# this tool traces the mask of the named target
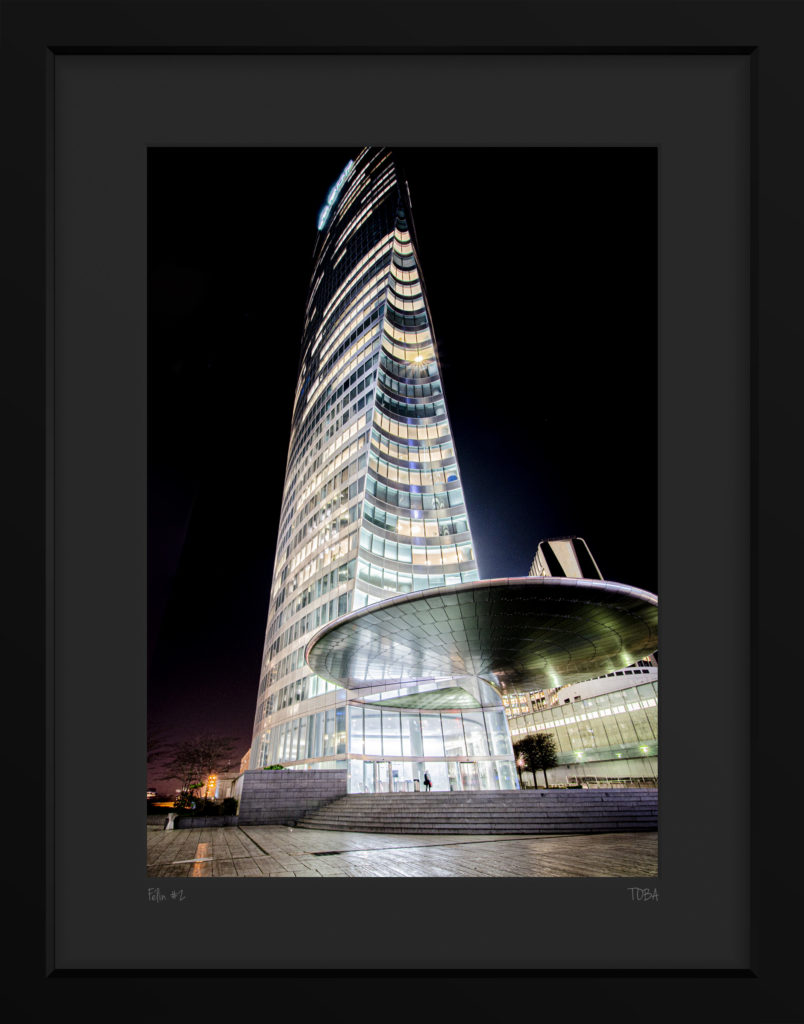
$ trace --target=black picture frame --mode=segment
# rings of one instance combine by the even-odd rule
[[[52,643],[52,593],[48,552],[54,527],[48,480],[52,473],[52,394],[45,370],[53,313],[51,300],[53,208],[49,122],[52,112],[54,60],[58,54],[191,53],[446,53],[743,54],[752,66],[752,288],[751,559],[744,571],[752,624],[751,967],[741,971],[551,971],[492,972],[461,979],[458,971],[402,972],[410,997],[435,980],[462,1013],[479,995],[517,984],[516,1001],[534,993],[519,984],[540,981],[539,999],[560,1007],[570,978],[576,1015],[609,998],[676,1017],[693,1005],[701,1018],[715,1012],[736,1021],[794,1021],[798,1014],[793,986],[797,963],[786,872],[793,869],[791,815],[795,811],[792,743],[779,734],[778,719],[794,722],[801,711],[790,675],[794,673],[795,548],[790,479],[795,476],[795,441],[802,434],[796,389],[800,331],[795,291],[802,278],[798,192],[804,169],[798,121],[803,78],[797,52],[804,25],[802,3],[504,3],[159,3],[68,3],[3,3],[3,199],[8,228],[3,247],[8,462],[13,482],[4,510],[12,565],[11,689],[27,699],[11,719],[19,745],[12,763],[24,778],[25,797],[18,815],[41,826],[39,845],[26,838],[19,860],[26,885],[15,886],[30,941],[20,942],[17,993],[23,1019],[38,1019],[58,1003],[64,1013],[85,1004],[101,976],[142,1013],[169,992],[154,972],[83,970],[68,985],[65,972],[54,971],[39,925],[46,918],[47,811],[56,783],[48,748],[46,687],[55,654]],[[203,999],[231,1006],[230,971],[203,971]],[[271,977],[270,999],[299,982],[296,971],[279,971]],[[378,996],[382,978],[350,981],[366,1001]],[[257,971],[237,996],[257,994]]]

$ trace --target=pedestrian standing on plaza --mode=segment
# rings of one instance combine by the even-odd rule
[[[425,789],[428,793],[432,786],[432,782],[428,772],[426,770],[424,776],[424,782]]]

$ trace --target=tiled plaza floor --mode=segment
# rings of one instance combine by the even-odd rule
[[[399,835],[307,830],[280,826],[248,826],[201,829],[162,830],[149,828],[147,838],[148,877],[231,877],[235,876],[286,877],[656,877],[658,869],[658,834],[654,832],[559,836]]]

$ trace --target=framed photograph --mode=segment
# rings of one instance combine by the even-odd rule
[[[778,912],[779,830],[786,820],[792,766],[767,705],[780,701],[789,721],[796,694],[775,690],[791,660],[792,610],[778,540],[795,534],[787,523],[797,330],[792,300],[802,261],[789,225],[802,170],[801,143],[790,131],[802,82],[791,41],[801,37],[802,5],[790,4],[272,4],[110,4],[98,6],[5,3],[2,63],[5,89],[8,322],[9,436],[26,438],[12,449],[17,604],[30,628],[14,649],[45,739],[23,748],[43,809],[44,888],[38,875],[23,892],[42,890],[47,956],[26,952],[26,993],[39,1010],[80,997],[62,978],[116,977],[144,1013],[149,991],[132,980],[192,972],[208,997],[227,1000],[227,978],[240,974],[290,987],[299,975],[399,975],[410,990],[472,972],[472,988],[543,977],[542,997],[560,1006],[558,979],[576,977],[579,1008],[591,1012],[604,993],[623,999],[641,977],[655,1007],[705,1001],[716,976],[720,1009],[735,1021],[794,1020],[790,947]],[[237,406],[201,439],[182,416],[171,417],[172,438],[157,449],[174,483],[207,439],[233,476],[215,481],[217,508],[238,547],[224,492],[250,471],[266,483],[262,558],[273,559],[282,482],[268,469],[286,458],[293,396],[287,397],[287,376],[260,351],[260,380],[247,380],[223,332],[237,345],[253,346],[272,317],[266,292],[254,298],[261,244],[289,249],[294,219],[310,239],[309,217],[279,185],[282,160],[321,165],[324,194],[308,197],[322,217],[334,178],[324,154],[360,153],[365,146],[438,156],[458,180],[435,199],[438,220],[460,196],[456,220],[482,219],[483,253],[456,252],[474,271],[453,296],[481,308],[483,274],[506,273],[489,226],[497,215],[518,227],[505,349],[494,337],[462,346],[463,329],[446,327],[443,373],[447,405],[470,424],[478,398],[460,383],[464,359],[509,376],[516,406],[545,394],[572,426],[573,381],[528,359],[541,325],[545,360],[554,359],[560,328],[584,314],[591,354],[605,369],[593,416],[574,442],[610,440],[574,477],[579,493],[631,513],[645,491],[645,519],[658,518],[655,587],[661,607],[661,786],[658,872],[649,892],[633,877],[218,878],[181,876],[176,897],[153,901],[141,807],[146,773],[149,669],[163,656],[149,647],[155,594],[149,518],[160,496],[180,534],[182,504],[156,485],[149,447],[162,403],[181,397],[154,388],[159,365],[148,343],[161,332],[167,381],[189,367],[208,379],[207,398],[220,395],[233,368],[273,439],[250,457],[230,431]],[[631,258],[625,208],[628,153],[655,159],[656,272]],[[232,668],[214,665],[214,645],[186,679],[179,706],[191,721],[212,701],[225,720]],[[520,450],[500,454],[499,492],[531,490],[540,474]],[[579,288],[565,293],[566,317],[547,312],[538,297],[571,253]],[[653,336],[642,351],[624,345],[652,275],[658,300]],[[558,153],[576,157],[555,193],[528,159]],[[439,302],[427,273],[425,198],[418,242],[436,335],[455,300]],[[198,328],[199,350],[181,332],[222,282],[239,284]],[[220,230],[227,217],[252,220],[257,236],[221,261],[221,244],[249,233]],[[600,235],[584,238],[584,208],[606,213],[613,273]],[[462,474],[471,482],[480,441],[463,450],[453,424]],[[623,161],[604,208],[605,153]],[[557,223],[555,263],[541,246],[549,220]],[[267,605],[251,623],[260,661]],[[647,421],[656,425],[655,462],[641,443]],[[556,534],[519,512],[537,542]],[[534,918],[551,924],[537,949],[530,938]],[[225,603],[198,606],[219,629]],[[148,221],[158,188],[163,189],[159,222]],[[574,237],[561,233],[560,193]],[[490,170],[509,166],[510,191]],[[210,562],[197,583],[214,591]],[[303,271],[295,308],[307,301]],[[600,544],[587,539],[606,576]]]
[[[148,167],[149,353],[148,363],[149,767],[148,869],[152,877],[454,877],[657,876],[658,666],[657,150],[650,148],[273,148],[150,149]],[[633,834],[612,852],[606,839],[585,837],[581,857],[522,843],[523,834],[606,830]],[[638,498],[612,498],[612,451],[629,452]],[[230,821],[238,805],[244,847],[208,830]],[[530,231],[522,231],[522,209],[537,195],[549,197]],[[352,826],[354,858],[331,826],[346,811]],[[353,634],[347,661],[327,665],[346,630]],[[194,826],[193,850],[163,820],[174,811],[175,826]],[[632,395],[619,415],[608,413],[615,394]],[[285,796],[298,785],[309,802],[291,806]],[[519,845],[489,846],[508,829]],[[420,624],[402,645],[403,621]],[[264,775],[276,765],[305,774]],[[628,279],[632,298],[624,308],[621,282]],[[268,784],[286,794],[275,809]],[[414,794],[433,791],[426,806]]]

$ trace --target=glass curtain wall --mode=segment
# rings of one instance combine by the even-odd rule
[[[558,765],[553,778],[573,784],[589,778],[600,784],[627,784],[624,780],[633,779],[643,783],[648,779],[658,779],[658,681],[654,679],[637,685],[614,690],[580,700],[510,717],[509,723],[513,740],[517,741],[526,735],[549,732],[555,741]]]
[[[477,565],[444,395],[436,345],[414,242],[407,188],[388,149],[366,149],[349,162],[327,193],[321,211],[302,336],[302,345],[252,743],[251,768],[279,763],[291,767],[350,767],[350,786],[361,791],[389,790],[422,777],[426,764],[436,789],[517,787],[511,744],[502,710],[429,715],[415,711],[391,712],[355,702],[354,695],[310,673],[303,652],[314,632],[335,618],[389,596],[478,579]],[[486,714],[498,714],[502,724],[490,728]]]

